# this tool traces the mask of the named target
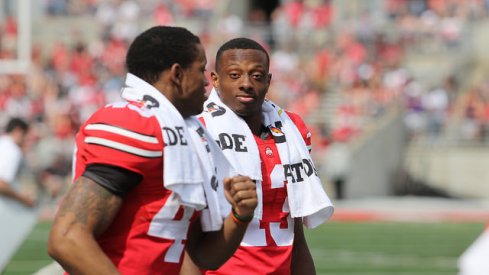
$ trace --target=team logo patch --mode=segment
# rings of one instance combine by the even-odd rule
[[[271,157],[273,157],[273,152],[271,148],[267,146],[265,150],[265,152],[266,156]]]
[[[206,105],[207,111],[214,117],[222,115],[226,112],[226,109],[220,106],[213,102],[210,102],[210,103]]]
[[[150,109],[153,108],[157,108],[159,107],[159,103],[156,99],[151,96],[147,95],[144,95],[142,100],[142,104],[146,107]]]
[[[271,135],[272,133],[273,139],[274,139],[276,143],[282,143],[286,141],[285,134],[278,128],[270,125],[268,128],[269,128]]]

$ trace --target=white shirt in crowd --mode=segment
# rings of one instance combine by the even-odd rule
[[[21,149],[14,141],[10,136],[6,135],[0,137],[0,180],[4,181],[16,190],[20,190],[20,185],[16,179],[20,166],[22,159],[22,153]]]

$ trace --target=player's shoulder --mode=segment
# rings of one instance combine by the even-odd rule
[[[296,126],[300,129],[307,129],[307,125],[306,124],[301,116],[293,112],[287,111],[287,110],[285,111],[290,118]]]
[[[124,102],[117,102],[106,105],[98,110],[89,118],[85,124],[85,126],[95,124],[111,126],[139,132],[142,134],[150,134],[156,131],[159,132],[159,125],[155,116],[150,110],[143,106],[136,103]]]
[[[296,126],[306,143],[306,145],[310,146],[311,142],[311,133],[308,126],[306,124],[302,118],[302,117],[295,113],[289,111],[285,111],[290,118]]]
[[[162,152],[163,140],[160,126],[155,116],[144,107],[131,103],[125,102],[123,103],[115,103],[104,106],[95,112],[85,123],[81,128],[77,136],[77,145],[80,152],[90,158],[92,163],[103,163],[123,167],[130,170],[135,171],[135,165],[145,165],[146,161],[161,157]]]

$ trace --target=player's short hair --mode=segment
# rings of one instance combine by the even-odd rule
[[[6,133],[10,133],[16,129],[19,128],[24,132],[27,132],[29,128],[29,126],[27,122],[20,118],[14,117],[9,120],[6,126],[5,131]]]
[[[163,26],[155,26],[139,34],[131,44],[126,55],[126,64],[128,72],[133,74],[151,84],[155,83],[158,80],[160,73],[169,68],[176,63],[180,64],[183,68],[187,68],[197,59],[198,51],[197,45],[201,43],[199,37],[195,35],[186,29],[181,27]]]
[[[266,51],[264,47],[254,40],[248,38],[240,37],[241,38],[237,38],[230,40],[222,45],[218,50],[216,54],[215,66],[215,70],[218,71],[219,69],[221,56],[226,50],[239,49],[245,49],[243,50],[249,49],[262,51],[266,55],[267,61],[267,66],[268,66],[270,62],[270,58],[268,52]]]

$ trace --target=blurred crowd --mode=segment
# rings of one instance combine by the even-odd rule
[[[380,117],[393,107],[402,108],[406,113],[406,123],[412,136],[422,132],[429,132],[435,139],[440,135],[448,117],[455,108],[467,122],[463,133],[466,138],[489,139],[489,83],[481,83],[465,93],[460,91],[456,76],[449,76],[432,87],[426,87],[411,74],[403,62],[407,55],[424,49],[422,44],[434,41],[443,50],[453,54],[461,47],[464,30],[471,22],[487,18],[489,1],[477,0],[382,0],[381,11],[369,8],[369,1],[285,0],[270,13],[252,6],[246,18],[220,10],[223,1],[213,0],[139,0],[44,0],[41,20],[78,16],[95,20],[98,27],[96,38],[88,41],[74,37],[72,43],[55,42],[48,48],[33,43],[32,66],[27,75],[11,74],[0,75],[0,125],[4,124],[9,117],[16,116],[29,120],[32,128],[28,154],[28,163],[35,179],[51,197],[56,198],[70,179],[74,136],[79,126],[100,106],[118,99],[125,75],[124,60],[129,41],[148,25],[163,24],[178,24],[189,21],[196,22],[197,29],[191,30],[200,36],[206,48],[209,62],[208,72],[212,70],[215,50],[224,41],[237,36],[248,36],[261,42],[271,53],[271,70],[273,77],[269,97],[278,104],[303,116],[313,131],[316,152],[321,153],[331,142],[347,142],[360,135],[368,123]],[[15,14],[8,12],[17,1],[3,1],[5,15],[0,23],[0,60],[15,58],[18,32]],[[314,119],[318,112],[329,112],[328,120]],[[350,3],[356,3],[356,14],[348,13]]]

